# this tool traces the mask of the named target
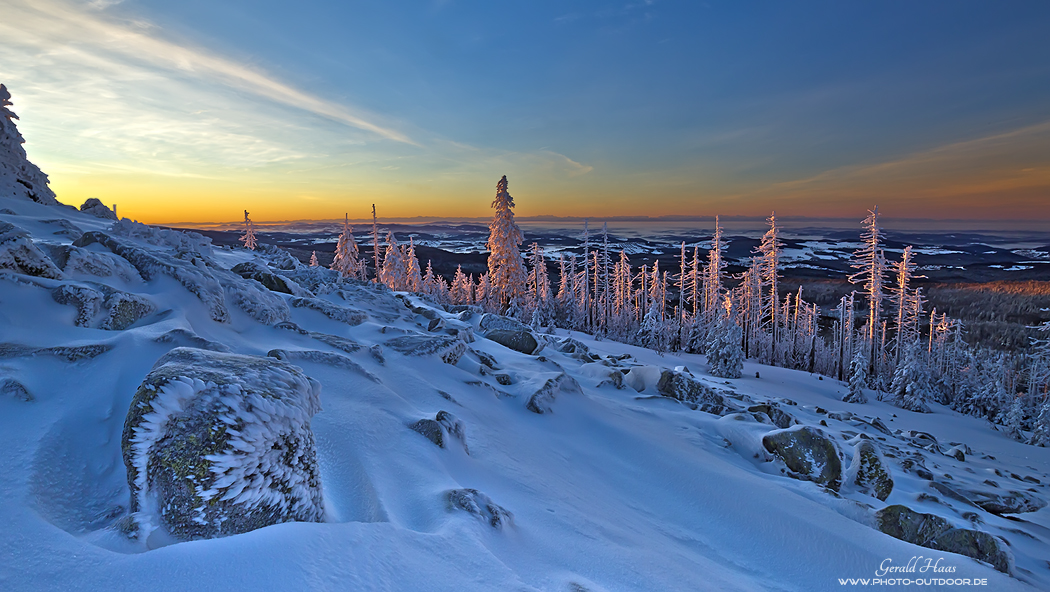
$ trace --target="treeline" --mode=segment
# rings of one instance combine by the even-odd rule
[[[476,278],[458,269],[451,283],[434,273],[430,264],[422,271],[412,241],[400,245],[390,233],[380,262],[380,239],[373,208],[371,275],[361,257],[349,224],[345,222],[332,265],[344,278],[378,281],[395,290],[423,293],[439,304],[477,305],[484,310],[512,316],[538,329],[558,327],[654,349],[705,354],[713,375],[730,378],[740,377],[744,359],[826,375],[848,383],[847,402],[866,403],[869,393],[898,407],[928,413],[932,402],[990,420],[1018,440],[1050,446],[1050,324],[1043,325],[1031,347],[1023,351],[1000,351],[966,343],[966,327],[946,311],[929,306],[922,287],[917,285],[912,247],[906,247],[898,261],[887,260],[877,207],[863,220],[862,247],[853,254],[849,282],[859,288],[840,298],[830,313],[831,325],[821,327],[821,308],[799,289],[781,298],[781,232],[775,213],[767,219],[769,226],[745,271],[733,278],[727,277],[719,219],[707,252],[681,244],[677,269],[661,269],[658,261],[635,268],[626,253],[611,250],[606,228],[592,238],[585,223],[582,256],[559,254],[556,279],[551,281],[544,249],[534,242],[522,255],[523,235],[514,220],[513,203],[505,176],[498,182],[488,243],[488,270]],[[1004,288],[1003,298],[1014,297]]]

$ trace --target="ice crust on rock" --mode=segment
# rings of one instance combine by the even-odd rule
[[[320,385],[295,366],[273,359],[178,347],[162,357],[137,390],[129,410],[122,437],[123,456],[131,492],[131,507],[141,538],[157,527],[178,540],[209,538],[245,532],[273,524],[290,521],[322,521],[324,510],[311,419],[320,409]]]

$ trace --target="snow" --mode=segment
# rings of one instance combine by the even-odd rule
[[[554,337],[576,339],[598,358],[583,360],[548,346],[537,356],[518,353],[482,337],[446,341],[447,333],[431,333],[443,346],[408,356],[387,345],[402,336],[427,334],[424,318],[382,289],[349,284],[296,307],[292,295],[271,292],[226,270],[239,261],[266,263],[265,254],[215,249],[199,238],[17,200],[0,200],[17,215],[2,215],[38,244],[70,245],[71,237],[54,234],[58,217],[85,231],[112,232],[126,249],[80,246],[104,262],[111,275],[82,276],[83,266],[62,269],[74,282],[91,281],[147,298],[159,310],[120,332],[75,324],[77,310],[54,301],[43,281],[0,281],[0,343],[18,345],[0,354],[0,376],[19,381],[35,400],[0,395],[0,590],[303,590],[838,590],[837,578],[872,577],[883,560],[905,565],[912,556],[944,556],[958,578],[987,578],[989,590],[1033,590],[1050,588],[1049,508],[1008,519],[981,511],[980,529],[1008,539],[1018,567],[1016,579],[970,559],[917,547],[880,533],[870,523],[873,510],[899,503],[970,528],[960,513],[975,510],[949,499],[920,501],[930,482],[900,468],[901,456],[885,458],[896,484],[885,504],[844,484],[840,498],[782,474],[764,451],[761,437],[777,428],[742,412],[718,418],[657,394],[662,370],[688,367],[696,380],[740,406],[772,400],[805,425],[820,426],[851,459],[850,439],[862,432],[877,440],[882,453],[918,449],[869,425],[876,417],[892,430],[927,432],[937,438],[943,453],[923,450],[929,469],[944,482],[963,487],[990,479],[1045,499],[1050,496],[1050,449],[1021,445],[981,421],[930,403],[933,414],[910,413],[874,399],[866,404],[842,403],[847,385],[801,372],[746,363],[740,380],[711,377],[703,356],[666,354],[559,330]],[[169,544],[153,550],[120,534],[115,526],[128,512],[130,494],[121,457],[121,434],[132,395],[157,360],[175,346],[198,344],[261,357],[272,351],[318,383],[320,407],[311,422],[324,492],[325,523],[285,523],[226,538]],[[464,425],[466,447],[439,448],[407,426],[449,411]],[[208,301],[186,288],[189,273],[219,302],[244,300],[217,320]],[[188,380],[171,382],[164,409],[172,411],[200,384]],[[482,517],[450,507],[451,493],[460,491],[478,507]],[[97,346],[91,355],[45,355],[52,347]],[[528,410],[529,399],[553,380],[543,403],[549,414]],[[951,442],[964,443],[975,452],[963,461],[945,455]],[[431,309],[451,327],[463,320],[413,297],[411,305]],[[597,386],[620,369],[628,370],[623,389]],[[129,274],[122,255],[157,263]],[[440,358],[446,344],[465,350],[453,366]],[[506,510],[508,519],[493,529],[490,505]],[[224,493],[261,501],[266,492],[244,489]],[[363,346],[340,349],[320,337],[336,338]],[[230,476],[245,467],[226,458],[220,462]],[[299,329],[276,325],[275,308]],[[868,419],[832,419],[838,411]],[[1010,474],[1039,478],[1039,484],[1016,480]],[[495,374],[508,374],[511,385],[497,383]],[[138,273],[178,267],[178,273]],[[258,304],[268,315],[247,310]],[[371,353],[379,345],[383,361]]]

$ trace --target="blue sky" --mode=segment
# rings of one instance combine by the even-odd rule
[[[9,85],[31,157],[50,173],[61,198],[112,197],[150,221],[230,219],[250,200],[264,218],[331,217],[375,203],[393,215],[486,215],[496,179],[507,173],[521,214],[759,215],[773,208],[786,215],[860,216],[874,203],[893,216],[1050,218],[1050,4],[1043,2],[419,2],[127,1],[0,0],[6,15],[0,34],[14,41],[0,48],[0,80]]]

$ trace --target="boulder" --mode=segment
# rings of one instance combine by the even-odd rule
[[[453,337],[444,335],[411,334],[392,339],[386,342],[386,346],[395,351],[409,356],[420,356],[439,355],[444,362],[455,365],[467,351],[466,343]]]
[[[538,414],[546,414],[552,412],[552,406],[559,392],[565,392],[580,393],[582,392],[578,383],[571,377],[567,374],[563,373],[555,377],[547,380],[541,388],[531,395],[526,404],[526,408],[531,411]]]
[[[790,414],[782,410],[779,406],[769,403],[762,403],[749,407],[747,410],[752,413],[762,413],[766,415],[773,424],[782,429],[788,428],[799,422]]]
[[[98,218],[116,221],[118,218],[114,212],[97,198],[88,198],[80,207],[80,211]]]
[[[464,423],[450,413],[442,410],[437,413],[435,419],[422,419],[408,426],[413,430],[421,434],[440,447],[447,448],[447,442],[451,439],[458,440],[465,450],[469,453],[465,437],[465,428]]]
[[[243,262],[231,268],[231,271],[246,279],[251,279],[257,281],[269,290],[282,293],[290,294],[294,293],[286,280],[282,276],[275,274],[267,268],[252,262]]]
[[[289,362],[311,362],[352,371],[361,375],[376,383],[381,383],[379,377],[365,369],[358,363],[346,356],[336,353],[313,350],[295,350],[273,349],[268,352],[266,356]]]
[[[0,377],[0,397],[9,397],[24,402],[31,402],[36,399],[21,382],[9,377]]]
[[[885,501],[892,491],[894,483],[886,463],[875,444],[870,440],[862,440],[855,445],[852,463],[847,471],[847,481],[858,487],[858,489],[875,497],[881,501]]]
[[[964,495],[973,503],[988,512],[999,515],[1035,512],[1047,506],[1046,500],[1026,492],[1010,491],[965,491]]]
[[[964,555],[989,564],[1000,572],[1010,574],[1013,570],[1013,560],[1005,545],[997,538],[985,532],[954,527],[950,522],[939,516],[916,512],[902,505],[893,505],[882,509],[875,514],[877,529],[898,539],[927,548]]]
[[[177,540],[209,538],[246,532],[266,526],[289,521],[320,522],[324,516],[323,498],[310,419],[319,411],[320,385],[296,367],[274,359],[214,352],[188,348],[177,348],[160,358],[134,395],[124,427],[122,439],[123,459],[126,467],[136,534],[144,538],[158,527]]]
[[[717,394],[714,390],[684,373],[663,369],[656,386],[658,392],[663,396],[672,398],[694,406],[699,410],[717,415],[723,415],[730,409],[723,396]]]
[[[513,525],[513,516],[511,512],[496,504],[486,495],[474,489],[457,489],[447,491],[445,495],[449,509],[465,511],[477,517],[496,529],[501,529],[506,525]]]
[[[11,343],[0,343],[0,358],[27,357],[39,355],[48,355],[64,359],[69,362],[77,362],[94,358],[111,350],[113,345],[106,343],[93,344],[80,346],[69,346],[37,347]]]
[[[537,353],[541,348],[539,343],[533,334],[526,330],[513,331],[509,330],[495,330],[485,333],[485,337],[510,349],[529,355]]]
[[[332,319],[346,324],[352,326],[357,326],[364,322],[368,318],[366,314],[359,310],[346,307],[340,306],[318,298],[293,298],[290,302],[291,306],[297,308],[308,308],[319,312]]]
[[[58,267],[32,242],[27,232],[9,223],[0,221],[0,269],[7,269],[25,275],[55,279],[61,278],[62,274]]]
[[[834,442],[820,430],[809,426],[802,426],[783,430],[779,430],[766,434],[761,441],[765,449],[782,460],[791,472],[790,476],[800,479],[812,481],[837,491],[842,484],[842,469],[841,454]]]

